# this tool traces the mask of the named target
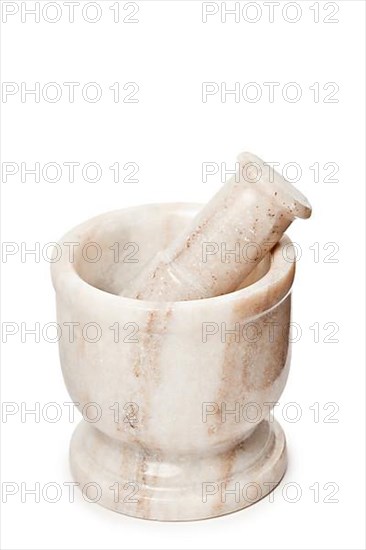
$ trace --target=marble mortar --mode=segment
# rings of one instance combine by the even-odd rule
[[[198,204],[156,204],[110,212],[89,220],[70,231],[59,243],[62,250],[61,260],[52,264],[52,277],[56,294],[58,324],[74,322],[74,342],[63,330],[60,342],[60,358],[64,379],[72,400],[78,402],[84,418],[74,432],[70,449],[71,471],[82,489],[89,483],[100,489],[95,500],[106,508],[140,518],[160,520],[194,520],[219,516],[245,507],[262,498],[280,482],[287,465],[285,436],[279,424],[270,416],[268,403],[277,402],[286,384],[290,361],[289,328],[291,304],[290,293],[295,271],[291,241],[285,235],[236,291],[218,297],[180,302],[154,302],[122,297],[123,289],[160,250],[166,248],[199,211]],[[90,242],[96,243],[102,252],[98,261],[91,261],[83,251]],[[80,243],[72,259],[69,253],[69,242]],[[116,258],[116,242],[124,256]]]

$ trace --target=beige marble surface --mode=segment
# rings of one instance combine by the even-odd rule
[[[95,482],[101,489],[100,504],[116,511],[147,519],[170,520],[202,519],[228,513],[246,506],[262,497],[281,480],[286,467],[286,448],[284,435],[279,425],[271,420],[268,403],[278,401],[286,382],[290,360],[288,333],[290,318],[290,292],[296,265],[289,261],[291,244],[285,235],[260,266],[249,283],[242,280],[238,290],[222,296],[200,300],[177,302],[154,302],[120,297],[124,287],[160,249],[166,247],[197,212],[199,206],[187,204],[165,204],[138,207],[107,213],[88,221],[69,232],[60,242],[64,253],[61,260],[52,266],[52,276],[56,292],[58,323],[75,322],[75,338],[72,343],[64,334],[60,342],[60,358],[65,382],[72,399],[80,404],[80,410],[93,401],[102,413],[97,422],[83,420],[74,435],[71,446],[71,466],[74,478],[82,484]],[[131,253],[129,242],[137,244],[136,262],[116,261],[114,245],[117,241],[124,252]],[[88,261],[82,251],[88,242],[98,243],[103,253],[97,262]],[[100,328],[100,337],[95,343],[87,340],[83,330],[88,323],[96,323]],[[68,256],[66,242],[79,242],[73,262]],[[117,499],[113,486],[121,489]],[[116,402],[121,413],[116,420]],[[119,338],[113,327],[118,326]],[[233,488],[235,494],[225,494]]]

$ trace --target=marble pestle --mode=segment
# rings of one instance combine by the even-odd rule
[[[305,197],[281,175],[259,158],[249,153],[241,153],[238,158],[238,171],[201,210],[185,230],[178,235],[170,245],[152,258],[144,267],[136,278],[128,283],[120,294],[125,297],[155,301],[181,301],[207,298],[221,295],[234,291],[252,271],[281,238],[288,227],[296,217],[307,218],[311,215],[311,206]]]

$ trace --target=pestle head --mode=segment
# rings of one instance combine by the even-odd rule
[[[126,286],[121,294],[125,297],[156,301],[181,301],[207,298],[221,295],[236,290],[245,280],[281,238],[287,228],[296,217],[307,218],[311,215],[311,207],[308,201],[294,186],[258,157],[249,153],[243,153],[238,156],[239,166],[238,173],[229,180],[203,208],[181,234],[163,251],[159,252],[130,284]]]
[[[289,216],[293,216],[293,220],[297,217],[305,219],[310,217],[312,210],[311,206],[306,197],[295,187],[272,167],[256,156],[248,152],[242,152],[237,158],[239,162],[241,175],[244,181],[249,185],[257,185],[263,193],[273,197],[274,201],[278,202],[279,206],[288,212]]]

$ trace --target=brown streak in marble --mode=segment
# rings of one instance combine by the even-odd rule
[[[282,333],[283,323],[279,327],[275,327],[275,331],[280,329],[281,333],[276,335],[272,344],[267,341],[263,342],[263,338],[267,339],[268,335],[265,331],[264,321],[268,318],[290,319],[290,295],[272,311],[265,313],[265,306],[269,307],[282,299],[290,288],[294,277],[295,265],[293,267],[282,279],[267,287],[262,293],[259,300],[253,300],[252,310],[261,316],[256,321],[261,328],[262,332],[258,342],[240,341],[243,337],[242,328],[248,321],[248,303],[247,299],[240,300],[234,305],[231,317],[233,325],[238,321],[240,326],[239,337],[239,344],[235,340],[235,336],[230,335],[225,342],[225,347],[220,385],[215,402],[218,404],[218,411],[213,415],[214,423],[208,427],[208,435],[216,434],[224,423],[221,415],[222,403],[228,404],[243,403],[246,397],[245,393],[254,390],[266,389],[277,379],[284,367],[288,351],[288,341],[284,342],[285,337]],[[253,383],[253,360],[257,360],[262,348],[269,350],[272,345],[271,354],[272,361],[268,362]],[[276,245],[274,252],[279,251],[280,244]],[[274,359],[280,353],[279,361]],[[238,348],[242,350],[241,355]]]
[[[217,495],[218,498],[215,503],[212,510],[212,515],[220,515],[222,509],[225,503],[224,503],[222,498],[221,483],[228,483],[232,476],[232,472],[233,466],[235,462],[236,454],[239,446],[234,446],[222,455],[222,461],[217,483],[218,483],[220,487],[219,492]]]
[[[264,390],[271,386],[275,380],[279,378],[286,364],[287,356],[289,352],[289,343],[288,339],[289,335],[287,319],[288,321],[290,318],[291,304],[291,298],[289,295],[275,310],[271,312],[263,318],[263,322],[279,323],[274,330],[274,339],[271,343],[271,348],[270,359],[265,365],[263,370],[262,383],[257,385],[256,389]],[[285,324],[282,322],[286,320]]]
[[[141,444],[141,458],[139,467],[137,470],[137,477],[136,482],[138,486],[137,501],[136,510],[138,517],[149,518],[150,516],[150,501],[147,494],[147,488],[146,471],[148,466],[147,454],[144,447]]]
[[[236,359],[238,344],[236,341],[236,335],[229,334],[228,338],[225,342],[225,349],[221,377],[221,381],[215,402],[217,403],[218,409],[213,416],[214,421],[214,425],[209,426],[208,431],[209,435],[216,434],[223,424],[222,413],[222,403],[228,404],[229,398],[231,402],[232,400],[234,386],[238,390],[239,384],[234,385],[235,375],[237,375],[238,367]],[[231,317],[235,323],[238,321],[235,310],[235,308]],[[242,402],[244,397],[239,394],[238,402]],[[247,373],[251,367],[249,363]]]
[[[151,397],[154,392],[154,387],[160,383],[160,376],[159,363],[162,339],[167,330],[172,311],[169,307],[168,309],[151,311],[148,314],[144,330],[139,332],[139,340],[138,347],[134,355],[134,363],[133,370],[135,377],[139,379],[139,389],[142,394],[140,399],[144,406],[145,414],[139,406],[138,429],[131,436],[131,440],[141,447],[141,462],[137,472],[137,477],[136,482],[139,488],[138,491],[137,515],[147,518],[149,514],[150,503],[146,483],[146,471],[148,460],[148,452],[143,446],[138,432],[145,427],[147,429],[149,418],[149,412],[151,408]],[[144,350],[145,362],[141,365],[141,356],[140,349]]]

